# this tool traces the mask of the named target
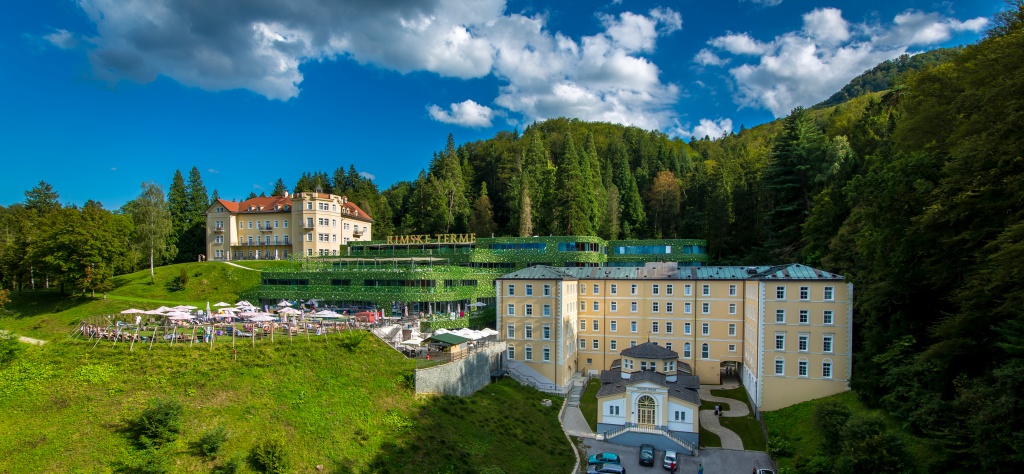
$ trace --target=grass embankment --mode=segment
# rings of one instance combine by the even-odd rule
[[[0,426],[0,472],[83,472],[124,471],[147,454],[134,446],[125,431],[125,421],[138,415],[150,398],[168,396],[186,405],[182,434],[163,454],[170,472],[207,472],[226,457],[246,455],[257,441],[270,437],[284,438],[294,472],[310,472],[319,464],[330,472],[567,472],[574,460],[557,421],[558,405],[543,408],[538,401],[548,396],[506,380],[486,387],[471,398],[415,396],[411,384],[413,362],[369,336],[350,353],[334,341],[261,342],[255,347],[237,344],[238,361],[232,361],[230,344],[218,342],[215,348],[162,345],[129,353],[123,342],[114,348],[105,342],[95,349],[85,341],[60,342],[25,349],[19,358],[0,372],[0,416],[9,421]],[[206,429],[224,426],[230,435],[219,460],[203,458],[191,447]]]
[[[155,283],[150,278],[149,269],[113,278],[115,289],[107,293],[106,300],[99,292],[95,296],[78,294],[61,296],[57,288],[25,290],[20,293],[12,292],[11,301],[0,315],[0,329],[7,329],[27,336],[50,340],[60,340],[76,328],[81,320],[98,316],[116,314],[130,307],[145,309],[184,304],[205,308],[207,302],[214,304],[221,301],[232,303],[237,302],[238,294],[259,284],[260,272],[238,268],[219,262],[197,262],[155,268]],[[183,289],[175,290],[173,280],[180,276],[182,268],[187,272],[188,282]],[[124,320],[134,319],[126,314]]]
[[[581,394],[579,408],[592,431],[597,432],[597,418],[598,405],[596,395],[601,386],[600,379],[592,378],[588,382],[584,390]]]
[[[890,430],[900,431],[900,423],[881,410],[867,408],[859,399],[854,392],[848,391],[839,394],[805,402],[778,410],[762,413],[762,417],[771,437],[779,436],[789,443],[793,450],[793,456],[776,458],[779,468],[789,468],[795,458],[810,458],[818,453],[821,438],[816,429],[814,419],[814,409],[820,403],[831,400],[837,401],[849,408],[852,416],[873,414],[881,416],[885,419]],[[924,468],[923,472],[930,472],[926,467],[931,465],[931,460],[939,458],[933,455],[931,446],[925,441],[903,432],[902,436],[906,450],[912,459],[907,464]]]
[[[759,421],[755,419],[753,413],[750,409],[749,399],[745,390],[742,386],[733,389],[721,390],[712,390],[711,393],[714,396],[738,400],[747,406],[748,411],[748,415],[741,417],[729,417],[723,416],[719,417],[720,423],[723,427],[729,429],[737,434],[741,438],[745,450],[766,451],[766,441],[760,425]],[[728,409],[726,404],[719,404],[723,406],[723,411]]]

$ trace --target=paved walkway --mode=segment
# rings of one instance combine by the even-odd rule
[[[749,410],[746,404],[739,400],[710,395],[711,390],[719,390],[736,388],[740,385],[734,381],[728,381],[721,385],[702,385],[699,390],[700,399],[729,405],[729,410],[724,410],[721,416],[732,417],[740,417],[749,415]],[[719,417],[714,414],[714,410],[700,410],[699,417],[701,427],[719,436],[723,449],[743,450],[743,443],[739,436],[732,431],[721,426]]]
[[[228,261],[220,260],[221,263],[223,263],[239,268],[252,271],[258,271],[255,269],[247,267]]]
[[[567,395],[566,406],[561,419],[563,430],[569,436],[592,438],[596,436],[588,424],[579,407],[580,396],[586,385],[586,379],[581,377]]]
[[[25,343],[37,345],[42,345],[46,343],[46,341],[22,336],[20,336],[19,339],[20,342]]]

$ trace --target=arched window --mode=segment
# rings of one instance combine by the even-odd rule
[[[807,358],[801,357],[798,361],[798,371],[797,375],[800,377],[808,377],[808,362]]]
[[[825,358],[822,363],[822,377],[826,379],[832,379],[832,363],[831,359]]]
[[[691,345],[688,341],[687,343],[684,343],[683,352],[683,358],[687,359],[691,358]]]
[[[641,426],[654,426],[656,423],[656,403],[653,397],[647,395],[643,395],[637,399],[637,423]]]
[[[709,357],[709,344],[705,343],[703,343],[701,347],[701,358],[704,359],[708,359]]]

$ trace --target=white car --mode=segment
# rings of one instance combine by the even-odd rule
[[[663,467],[666,469],[670,469],[672,466],[672,464],[676,464],[678,468],[677,457],[677,453],[672,450],[667,450],[664,452],[663,463]]]

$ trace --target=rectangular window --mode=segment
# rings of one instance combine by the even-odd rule
[[[609,406],[609,415],[616,416],[620,415],[620,407],[618,406]]]
[[[822,345],[824,353],[833,353],[833,335],[829,334],[823,335],[823,343]]]
[[[599,312],[600,310],[600,306],[599,302],[595,301],[594,301],[592,305],[593,311],[595,312]]]
[[[775,322],[778,323],[785,323],[785,309],[777,309],[776,311],[776,315]]]
[[[691,333],[691,323],[687,322],[685,323],[684,324],[684,334],[686,335],[690,335]]]
[[[510,296],[514,296],[515,294],[515,288],[514,284],[508,284],[507,287],[507,295]]]
[[[710,314],[710,303],[705,302],[703,303],[702,304],[702,314]]]
[[[729,285],[729,296],[737,296],[737,285],[733,284]]]
[[[586,349],[586,339],[581,338],[580,340],[579,338],[579,348],[582,349]]]
[[[825,286],[824,289],[824,300],[829,301],[833,301],[834,299],[834,287],[830,286]]]
[[[832,363],[827,361],[822,363],[822,377],[828,379],[832,378]]]
[[[507,357],[514,360],[515,358],[515,350],[514,346],[509,345],[507,349]]]
[[[690,284],[686,284],[685,286],[684,284],[684,294],[685,296],[689,296],[692,295],[692,287]]]
[[[809,311],[807,310],[799,310],[799,323],[802,324],[808,324],[809,322]]]
[[[600,343],[599,339],[594,339],[592,342],[592,349],[595,350],[599,350],[600,348]]]
[[[632,295],[636,295],[638,286],[637,284],[632,284],[630,290],[630,294]]]
[[[599,331],[600,323],[600,321],[596,319],[592,321],[592,325],[593,331]]]
[[[598,284],[594,284],[593,287],[593,294],[596,295],[600,294],[599,287],[599,285]]]
[[[807,370],[808,362],[804,360],[802,360],[798,362],[798,376],[802,377],[806,377],[808,375]]]
[[[543,287],[543,296],[547,297],[552,295],[551,294],[551,285],[549,284],[544,284]]]
[[[630,341],[630,347],[636,347],[637,343],[636,341]],[[632,368],[632,363],[630,360],[630,368]]]
[[[637,331],[638,326],[638,322],[636,321],[631,321],[630,326],[630,330],[632,333],[636,333]]]
[[[809,300],[810,296],[809,287],[805,286],[801,286],[799,290],[800,301],[801,300]]]
[[[775,346],[776,350],[781,351],[785,350],[785,333],[776,333],[775,338]]]
[[[776,289],[776,299],[785,299],[785,287],[783,286],[777,286]]]
[[[586,285],[584,284],[580,284],[578,287],[578,293],[582,295],[585,295],[586,293]]]
[[[710,334],[710,330],[709,323],[702,323],[702,335],[706,336]]]
[[[683,358],[689,359],[691,356],[691,347],[690,343],[684,343],[683,350]]]
[[[672,334],[673,332],[673,322],[669,321],[665,323],[665,330],[667,334]]]
[[[729,344],[728,347],[728,351],[731,352],[735,352],[736,350],[736,345],[734,344]]]
[[[652,302],[652,312],[654,313],[658,313],[660,310],[659,306],[659,302]]]
[[[798,350],[802,352],[808,351],[809,341],[809,335],[805,334],[799,334],[798,337]]]
[[[549,340],[551,335],[550,324],[544,324],[542,328],[542,338],[545,340]]]
[[[533,291],[532,284],[526,284],[525,287],[525,295],[527,296],[531,296],[533,295]]]
[[[702,286],[702,295],[705,296],[710,296],[710,286],[709,284],[705,284],[703,285]]]
[[[610,292],[612,295],[616,295],[617,293],[617,284],[611,284],[610,287]]]
[[[609,342],[610,346],[609,347],[611,351],[616,351],[617,349],[617,341],[615,340],[610,340]]]
[[[524,338],[527,339],[532,339],[533,337],[533,332],[532,323],[526,323],[524,326]]]
[[[580,322],[580,329],[581,331],[586,330],[586,320],[581,319],[579,322]]]
[[[784,359],[779,358],[775,360],[775,375],[784,375]]]
[[[652,295],[659,295],[660,293],[660,285],[656,284],[653,284],[652,287]]]
[[[525,347],[524,354],[524,360],[531,361],[532,361],[532,354],[533,356],[532,346],[528,345]]]
[[[586,310],[586,302],[581,300],[580,302],[579,300],[579,309],[582,313],[583,312]]]
[[[735,336],[736,334],[736,324],[731,322],[728,326],[728,335],[731,336]]]
[[[670,350],[674,349],[673,348],[673,343],[669,342],[668,341],[665,345],[666,348]],[[674,366],[674,363],[673,364]]]
[[[673,293],[674,289],[673,288],[673,284],[666,284],[666,294],[671,296]]]
[[[685,414],[687,414],[683,411],[674,411],[674,421],[679,422],[684,422],[686,421]]]
[[[673,302],[666,302],[666,306],[665,304],[667,314],[668,313],[673,313]]]
[[[616,332],[617,330],[617,321],[615,320],[611,320],[609,323],[610,326],[609,329],[612,332]]]
[[[736,303],[730,303],[728,309],[729,307],[729,314],[731,315],[735,315],[737,312],[737,307]]]
[[[252,221],[248,221],[248,228],[251,229],[253,228],[253,223]]]
[[[652,333],[659,333],[659,322],[655,321],[653,322],[652,323]]]
[[[238,224],[239,229],[244,229],[244,222],[242,221],[238,221],[239,226]]]
[[[634,301],[632,302],[631,303],[631,312],[635,312],[634,313],[638,311],[638,302]]]
[[[549,304],[544,304],[543,307],[543,316],[548,317],[552,316],[551,315],[551,305]]]
[[[684,302],[684,313],[687,314],[691,314],[692,310],[692,306],[690,302]]]
[[[514,316],[515,314],[515,305],[513,304],[507,304],[507,315],[510,316]]]
[[[288,228],[289,221],[288,220],[284,220],[286,221],[283,221],[283,226],[284,228]]]
[[[511,339],[515,338],[515,328],[514,324],[510,323],[507,325],[506,338]]]
[[[524,315],[527,316],[533,316],[533,305],[531,304],[525,304],[524,307]]]
[[[613,301],[611,302],[610,303],[610,311],[612,312],[616,312],[617,310],[617,302]]]
[[[823,324],[828,325],[832,325],[833,323],[833,311],[831,310],[825,310],[823,313]]]

